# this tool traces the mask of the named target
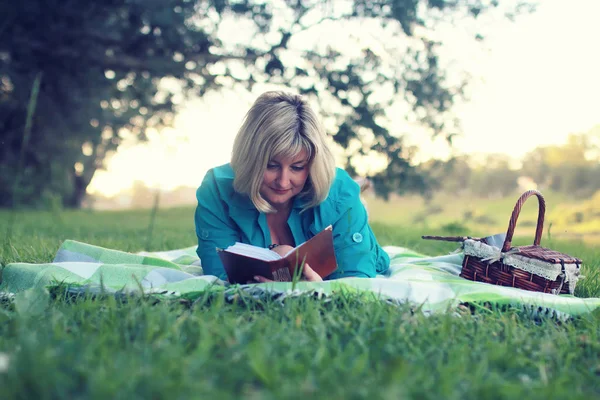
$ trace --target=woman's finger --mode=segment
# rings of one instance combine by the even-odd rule
[[[323,281],[322,277],[312,269],[309,265],[309,264],[305,263],[303,269],[303,274],[307,281],[314,281],[316,282],[319,281]]]
[[[280,245],[270,250],[277,253],[283,257],[291,250],[293,249],[291,246],[287,245]]]
[[[274,282],[274,281],[269,279],[262,276],[254,276],[254,280],[257,282],[261,283]]]

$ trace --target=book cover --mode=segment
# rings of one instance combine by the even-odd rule
[[[283,257],[268,249],[241,243],[237,243],[225,249],[216,249],[223,264],[230,283],[240,283],[244,284],[253,281],[254,276],[259,275],[275,281],[291,281],[298,267],[302,266],[304,262],[308,263],[312,269],[324,278],[334,272],[337,266],[333,244],[332,228],[329,226],[316,235],[293,249]]]

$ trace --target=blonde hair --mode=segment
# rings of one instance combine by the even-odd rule
[[[335,175],[335,160],[326,142],[326,134],[315,113],[300,95],[277,91],[269,91],[259,96],[247,113],[235,139],[232,151],[231,165],[235,174],[233,185],[237,192],[248,195],[255,206],[261,212],[269,213],[277,211],[259,194],[264,172],[269,161],[279,157],[296,157],[303,149],[307,152],[309,172],[308,178],[303,190],[300,194],[306,201],[302,211],[319,204],[326,199]]]

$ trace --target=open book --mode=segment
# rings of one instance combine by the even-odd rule
[[[230,283],[247,283],[253,280],[254,276],[259,275],[275,281],[291,281],[298,269],[306,263],[323,278],[331,274],[337,267],[333,244],[332,226],[329,226],[316,235],[288,252],[284,257],[268,249],[237,242],[225,249],[216,248],[228,277]]]

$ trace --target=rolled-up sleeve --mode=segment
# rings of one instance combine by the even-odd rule
[[[195,228],[198,241],[197,253],[200,258],[204,274],[209,275],[214,275],[226,281],[227,277],[221,261],[215,248],[224,248],[240,240],[240,235],[235,224],[228,215],[226,203],[221,199],[214,175],[211,169],[206,175],[196,193],[197,203],[195,214]]]
[[[360,198],[358,188],[354,188],[339,199],[338,206],[339,217],[333,225],[334,245],[338,268],[333,274],[329,275],[326,279],[334,279],[346,277],[375,277],[377,273],[381,273],[389,268],[389,257],[379,245],[369,225],[367,212]]]

